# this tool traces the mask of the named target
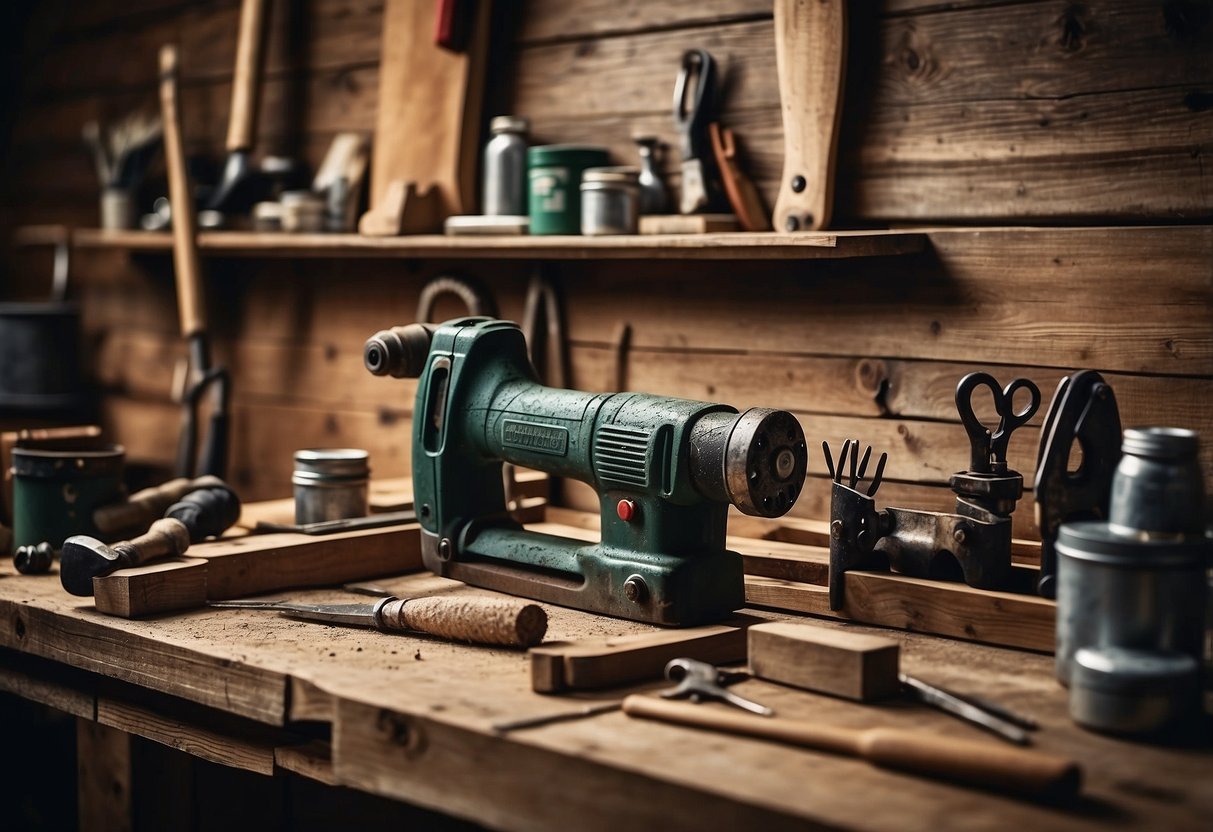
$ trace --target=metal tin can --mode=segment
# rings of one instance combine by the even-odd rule
[[[528,119],[511,116],[497,116],[489,123],[492,137],[485,147],[482,201],[482,214],[489,216],[525,216],[528,210],[527,201],[527,134],[529,127]]]
[[[1136,650],[1121,648],[1083,648],[1076,652],[1069,703],[1071,717],[1078,723],[1093,730],[1124,735],[1151,735],[1185,723],[1199,713],[1199,665],[1191,656],[1173,652]]]
[[[367,516],[368,510],[369,453],[360,449],[304,449],[296,452],[294,456],[295,467],[292,479],[295,503],[295,523],[302,524]]]
[[[532,147],[528,149],[528,197],[531,235],[577,234],[580,229],[581,210],[580,201],[580,185],[583,171],[589,168],[609,165],[609,154],[605,147],[574,145],[548,145]]]
[[[13,524],[12,547],[31,546],[46,542],[58,550],[67,537],[79,534],[102,537],[93,520],[93,512],[97,507],[124,499],[123,471],[124,447],[105,443],[79,449],[18,447],[12,450],[13,498]]]
[[[583,173],[580,187],[581,195],[581,234],[591,236],[631,234],[637,233],[639,196],[639,170],[628,167],[587,168]]]
[[[1192,430],[1164,427],[1129,428],[1123,433],[1122,456],[1114,476],[1108,520],[1123,535],[1202,535],[1204,531],[1205,495],[1204,482],[1199,463],[1199,435]]]

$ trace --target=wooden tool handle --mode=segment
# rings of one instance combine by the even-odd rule
[[[846,53],[846,0],[776,0],[774,10],[777,67],[785,142],[784,170],[773,218],[775,231],[817,230],[828,226],[832,212],[835,160],[844,82]]]
[[[979,786],[996,791],[1016,794],[1038,799],[1062,800],[1076,794],[1081,783],[1081,770],[1076,761],[1042,752],[1009,747],[988,742],[977,742],[918,732],[887,728],[875,728],[860,732],[860,755],[877,765],[900,770]]]
[[[384,629],[417,631],[449,639],[484,644],[524,647],[533,646],[541,642],[547,628],[547,615],[539,605],[511,599],[441,596],[392,601],[381,610]]]
[[[178,92],[178,52],[176,46],[166,45],[160,51],[160,94],[172,221],[173,253],[181,332],[187,338],[206,331],[205,303],[202,294],[201,273],[196,241],[196,222],[192,191],[187,174],[180,119]]]
[[[154,522],[147,533],[124,543],[116,544],[114,549],[120,552],[125,566],[137,566],[159,558],[182,555],[190,546],[190,536],[186,525],[180,521],[172,518],[163,518]]]
[[[240,19],[226,149],[231,152],[251,149],[255,142],[256,128],[266,35],[266,22],[269,0],[243,0]]]
[[[623,701],[623,711],[630,715],[767,739],[847,755],[861,757],[877,765],[1040,799],[1062,799],[1076,794],[1082,775],[1076,762],[1049,754],[896,729],[879,728],[860,730],[782,719],[772,719],[706,706],[633,695]]]
[[[164,514],[165,510],[190,492],[198,489],[225,485],[218,477],[208,476],[195,479],[181,478],[170,480],[160,485],[142,490],[132,495],[124,502],[102,506],[93,512],[93,524],[105,535],[115,534],[129,529],[148,525]]]

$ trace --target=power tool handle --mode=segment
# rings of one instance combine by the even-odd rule
[[[147,533],[128,541],[116,544],[113,548],[118,553],[123,566],[128,567],[138,566],[159,558],[181,556],[190,546],[190,534],[185,524],[174,518],[161,518],[153,523]]]
[[[241,509],[240,501],[234,491],[220,481],[218,485],[193,491],[186,495],[179,501],[167,509],[164,516],[181,522],[187,530],[190,541],[196,543],[213,536],[218,536],[238,520]]]
[[[95,510],[93,516],[94,525],[105,535],[117,534],[126,530],[147,526],[164,515],[165,510],[192,490],[222,482],[213,476],[194,479],[180,477],[156,486],[141,490],[132,495],[124,502],[109,504]]]
[[[384,605],[380,612],[381,628],[387,631],[416,631],[452,640],[517,647],[531,647],[541,642],[547,628],[547,615],[541,606],[513,599],[447,596],[436,596],[393,600]]]

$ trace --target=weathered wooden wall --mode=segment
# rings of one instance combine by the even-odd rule
[[[1074,226],[1039,230],[980,228],[932,232],[930,251],[910,258],[801,263],[568,263],[554,268],[569,309],[575,383],[599,390],[613,383],[620,326],[632,327],[625,376],[631,388],[796,411],[813,442],[856,436],[892,454],[883,499],[904,505],[948,506],[947,476],[967,462],[966,441],[950,397],[956,379],[973,368],[1033,378],[1048,399],[1063,374],[1086,366],[1110,373],[1127,424],[1166,423],[1198,428],[1209,438],[1203,459],[1213,473],[1213,227],[1213,171],[1213,13],[1205,2],[1025,2],[886,0],[851,4],[852,38],[838,190],[838,225],[942,224]],[[377,328],[411,320],[420,285],[443,270],[475,274],[494,286],[506,317],[518,317],[529,267],[517,262],[208,258],[218,353],[235,372],[234,479],[250,499],[288,494],[291,451],[302,446],[349,444],[370,448],[376,473],[391,477],[408,471],[409,384],[372,378],[361,368],[361,343]],[[673,138],[668,112],[679,53],[690,44],[709,48],[725,70],[725,119],[737,132],[767,201],[774,200],[782,150],[769,0],[532,0],[501,16],[491,88],[494,110],[531,116],[538,141],[605,141],[622,161],[632,160],[629,135],[639,127]],[[155,51],[166,40],[182,43],[186,129],[191,149],[218,154],[224,134],[238,2],[102,1],[42,6],[28,29],[23,104],[4,165],[4,220],[96,223],[96,182],[77,138],[82,121],[154,101]],[[169,463],[175,447],[179,413],[168,397],[178,344],[169,258],[92,251],[77,258],[77,286],[109,426],[139,461]],[[336,130],[373,128],[382,4],[368,0],[279,0],[262,116],[264,144],[318,159]],[[794,513],[821,518],[828,509],[823,464],[815,454],[810,485]],[[1012,441],[1012,463],[1030,477],[1042,413]],[[1018,533],[1032,534],[1030,504],[1016,512]]]

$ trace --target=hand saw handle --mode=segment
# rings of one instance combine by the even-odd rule
[[[775,231],[817,230],[827,227],[831,218],[834,186],[834,170],[844,82],[846,54],[846,0],[776,0],[774,10],[777,67],[785,142],[783,175],[773,217]]]

